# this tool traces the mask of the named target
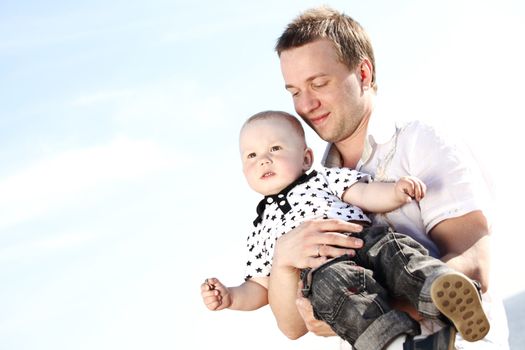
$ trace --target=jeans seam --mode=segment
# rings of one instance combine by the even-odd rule
[[[395,242],[398,251],[401,255],[403,260],[403,268],[411,278],[420,282],[424,282],[424,279],[420,278],[412,273],[407,267],[408,265],[408,260],[400,244],[399,243],[397,238],[395,234],[388,233],[392,236],[394,242]]]

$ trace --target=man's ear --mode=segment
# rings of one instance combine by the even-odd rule
[[[361,79],[361,86],[363,90],[367,90],[371,87],[372,87],[373,82],[372,81],[372,65],[370,61],[366,58],[361,61],[361,63],[359,66],[359,76]]]
[[[304,152],[303,165],[303,170],[306,171],[310,169],[313,164],[313,162],[314,158],[312,149],[307,147]]]

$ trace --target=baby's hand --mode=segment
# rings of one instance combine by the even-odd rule
[[[420,201],[425,195],[426,189],[426,185],[418,178],[411,176],[404,176],[397,181],[395,185],[396,194],[403,202],[408,203],[413,199]]]
[[[209,310],[216,311],[224,309],[229,307],[232,303],[231,296],[229,289],[225,286],[216,278],[207,278],[201,286],[201,295],[204,303]]]

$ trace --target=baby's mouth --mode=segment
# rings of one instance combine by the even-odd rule
[[[265,173],[260,177],[263,179],[268,178],[276,174],[272,172],[267,172]]]

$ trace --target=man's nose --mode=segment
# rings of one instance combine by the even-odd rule
[[[306,115],[314,110],[320,106],[320,102],[318,98],[313,93],[308,91],[305,91],[296,98],[295,103],[295,109],[299,115]]]

